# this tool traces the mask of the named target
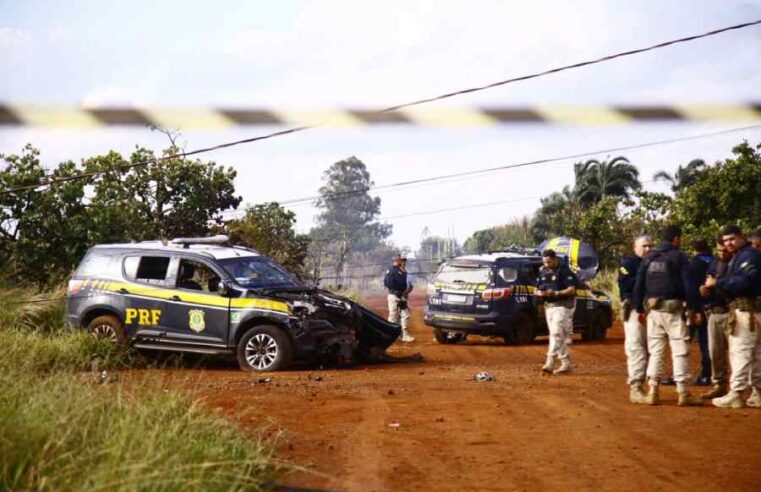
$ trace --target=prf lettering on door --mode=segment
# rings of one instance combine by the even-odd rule
[[[126,308],[125,324],[129,325],[136,322],[138,325],[149,326],[158,325],[162,311],[158,309],[146,309]]]

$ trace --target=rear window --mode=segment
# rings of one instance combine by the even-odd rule
[[[124,259],[124,271],[127,278],[140,282],[152,284],[164,284],[166,280],[170,261],[170,257],[138,256],[129,256]]]
[[[491,282],[492,267],[482,265],[476,266],[447,265],[445,264],[437,275],[435,281],[450,283],[476,283],[478,284]]]
[[[113,257],[114,256],[96,253],[89,253],[84,259],[77,270],[76,275],[79,276],[103,276],[109,273],[109,269]]]

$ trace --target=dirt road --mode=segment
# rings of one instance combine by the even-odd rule
[[[708,406],[701,408],[678,408],[673,387],[665,387],[661,407],[634,406],[628,403],[621,329],[614,329],[605,343],[582,343],[577,339],[571,348],[576,370],[571,376],[541,376],[539,370],[546,348],[544,338],[529,347],[507,347],[495,340],[477,337],[457,346],[438,346],[421,320],[420,298],[416,300],[413,321],[414,343],[392,348],[391,353],[400,356],[421,352],[424,362],[400,363],[335,370],[306,370],[272,374],[270,382],[257,382],[263,376],[244,373],[231,366],[165,372],[169,382],[185,380],[198,390],[209,406],[222,415],[243,419],[245,425],[260,426],[263,422],[282,432],[279,457],[304,468],[285,477],[283,481],[296,487],[356,491],[417,490],[548,490],[563,487],[569,490],[761,490],[761,409],[723,410]],[[495,382],[475,382],[473,376],[484,369],[497,377]],[[385,314],[382,298],[368,304]]]

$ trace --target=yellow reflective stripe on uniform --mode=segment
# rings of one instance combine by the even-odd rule
[[[572,268],[578,268],[578,258],[580,246],[580,241],[576,239],[571,240],[570,260],[570,264]]]

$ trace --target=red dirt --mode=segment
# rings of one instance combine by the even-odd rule
[[[191,384],[209,406],[221,415],[240,420],[252,429],[267,424],[282,432],[278,457],[303,468],[283,477],[283,482],[296,487],[338,490],[519,490],[558,489],[642,490],[646,489],[759,490],[761,462],[761,409],[723,410],[707,405],[701,408],[678,408],[673,388],[664,388],[661,406],[649,407],[629,404],[621,327],[614,327],[605,343],[582,343],[577,339],[571,349],[576,371],[570,376],[541,376],[539,370],[547,347],[544,338],[529,347],[506,347],[497,340],[475,337],[460,345],[443,346],[433,342],[431,330],[422,323],[422,297],[412,299],[414,343],[392,347],[390,353],[398,357],[420,352],[425,361],[325,370],[298,370],[265,375],[245,373],[232,366],[162,371],[169,384]],[[497,377],[495,382],[475,382],[472,376],[485,370]],[[385,299],[375,297],[367,304],[385,315]],[[267,383],[256,382],[265,376],[273,379]],[[693,344],[693,361],[698,350]]]

